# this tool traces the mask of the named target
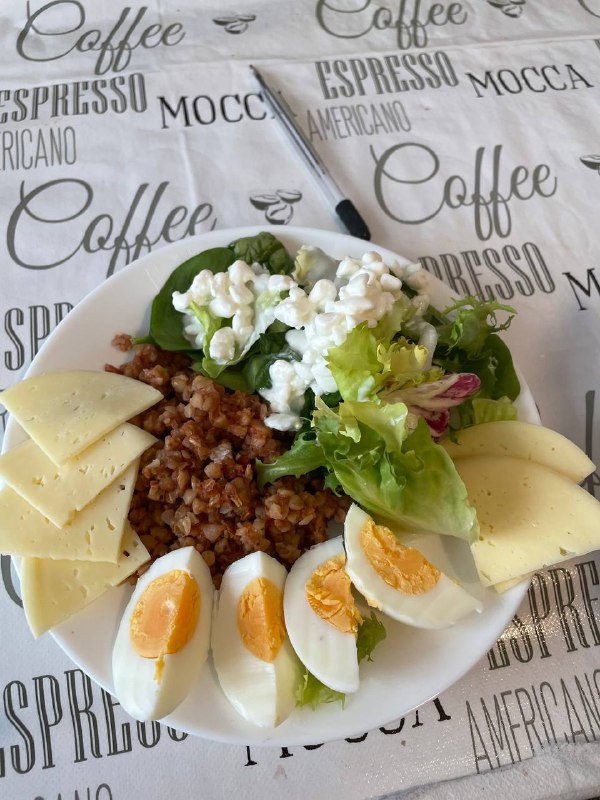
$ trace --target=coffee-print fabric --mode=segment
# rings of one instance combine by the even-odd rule
[[[18,3],[0,4],[0,388],[15,383],[60,321],[92,289],[146,252],[215,228],[268,224],[339,229],[330,209],[281,134],[248,75],[248,63],[255,63],[285,96],[315,147],[369,224],[374,241],[420,262],[458,296],[472,294],[509,303],[519,312],[507,338],[536,399],[543,422],[570,437],[593,458],[600,454],[600,244],[597,221],[600,204],[600,3],[596,1],[476,0],[461,2],[341,0],[223,4],[216,2],[132,5],[82,0]],[[35,642],[27,631],[19,599],[19,584],[7,558],[2,559],[0,590],[0,797],[12,800],[148,797],[337,798],[360,800],[475,773],[492,775],[560,747],[588,745],[600,739],[600,558],[594,553],[537,574],[517,614],[496,644],[460,682],[415,712],[345,741],[286,748],[230,746],[198,740],[157,724],[137,724],[62,653],[48,635]],[[598,495],[600,482],[597,473],[586,480],[585,489]]]

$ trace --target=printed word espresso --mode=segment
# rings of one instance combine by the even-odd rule
[[[403,50],[426,47],[429,42],[430,31],[448,25],[459,26],[465,24],[468,18],[468,13],[462,2],[422,2],[422,0],[400,0],[396,3],[367,0],[357,0],[349,5],[341,4],[335,0],[318,0],[316,8],[317,21],[325,31],[336,38],[356,39],[375,32],[389,30],[394,32],[397,46]]]
[[[73,732],[72,759],[74,763],[132,752],[133,748],[152,749],[162,742],[162,746],[174,742],[182,742],[188,735],[163,726],[159,723],[134,723],[121,711],[119,703],[107,692],[92,684],[91,679],[78,669],[64,671],[64,676],[44,675],[32,677],[32,687],[19,680],[12,680],[3,687],[4,718],[1,723],[7,734],[9,725],[14,741],[8,748],[0,747],[0,779],[10,773],[25,774],[34,768],[49,769],[57,766],[54,737],[59,737],[61,729],[67,728]]]
[[[349,98],[373,93],[379,95],[422,90],[428,88],[435,89],[458,86],[459,79],[448,55],[441,50],[430,53],[404,54],[400,56],[395,54],[377,57],[325,60],[315,61],[315,68],[324,99]]]
[[[8,89],[0,89],[0,124],[4,125],[11,122],[73,116],[100,115],[110,112],[120,114],[130,110],[137,113],[143,113],[147,107],[147,98],[144,76],[140,73],[133,73],[127,76],[118,76],[108,79],[81,80],[72,82],[12,90]]]
[[[426,270],[448,284],[457,295],[473,295],[485,300],[509,300],[517,295],[527,297],[539,292],[546,294],[554,293],[556,287],[551,271],[538,246],[530,241],[518,247],[512,244],[505,245],[500,249],[488,247],[481,251],[473,250],[462,251],[458,254],[449,253],[433,256],[427,254],[418,258]]]

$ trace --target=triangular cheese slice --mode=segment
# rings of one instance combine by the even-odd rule
[[[7,485],[0,492],[0,553],[12,556],[117,563],[120,556],[122,538],[137,474],[139,461],[136,461],[121,475],[60,530]]]
[[[56,466],[32,440],[28,440],[0,457],[0,476],[9,486],[56,526],[62,527],[120,475],[135,460],[156,441],[155,437],[137,426],[126,423],[103,437],[78,456],[67,462],[61,467]]]
[[[28,624],[34,636],[38,636],[74,615],[99,597],[106,591],[122,582],[150,559],[149,554],[137,535],[127,522],[122,544],[122,556],[117,564],[82,562],[26,558],[21,561],[21,595]]]
[[[35,442],[55,464],[60,465],[79,454],[111,430],[158,402],[163,397],[161,392],[142,382],[114,373],[86,371],[52,373],[27,379],[16,384],[0,394],[0,401]]]
[[[600,548],[600,504],[593,496],[564,476],[545,466],[517,458],[484,456],[457,459],[456,468],[466,487],[469,500],[476,509],[480,527],[479,539],[470,546],[481,581],[486,586],[498,584]]]

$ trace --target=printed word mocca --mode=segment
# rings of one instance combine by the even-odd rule
[[[378,95],[422,90],[428,88],[435,89],[458,86],[459,78],[449,57],[443,50],[430,53],[404,54],[400,56],[395,54],[378,57],[320,60],[315,62],[315,67],[324,99],[350,98],[374,93]]]
[[[204,126],[217,122],[236,123],[246,119],[254,121],[262,121],[268,116],[259,93],[247,93],[243,95],[237,93],[223,95],[217,98],[204,94],[191,98],[187,96],[180,96],[176,101],[172,101],[163,96],[158,97],[162,123],[161,129],[169,128],[174,120],[185,127],[190,127],[197,124]]]
[[[587,268],[585,277],[569,271],[563,272],[573,293],[578,306],[579,310],[585,311],[589,308],[584,303],[584,297],[590,300],[600,298],[600,282],[594,268]]]
[[[182,24],[177,22],[165,25],[161,22],[142,25],[148,8],[144,6],[136,10],[129,7],[123,8],[110,30],[104,31],[97,28],[86,29],[86,12],[82,3],[77,0],[53,0],[32,12],[27,2],[27,20],[17,39],[16,45],[17,53],[27,61],[46,62],[62,59],[74,51],[97,54],[94,70],[95,75],[103,75],[110,71],[121,72],[129,66],[133,53],[137,48],[152,49],[161,46],[171,47],[179,44],[185,35]]]
[[[558,91],[575,90],[583,88],[593,88],[593,84],[586,79],[572,64],[565,64],[563,68],[556,65],[544,65],[540,67],[528,66],[518,69],[505,68],[493,71],[488,69],[481,78],[470,72],[465,72],[478,98],[484,97],[489,89],[493,90],[496,96],[512,95],[519,94],[523,92],[544,93],[548,91]]]
[[[548,165],[541,163],[531,167],[518,164],[507,168],[502,160],[503,145],[497,143],[490,152],[487,147],[479,147],[475,151],[472,174],[464,176],[452,172],[429,146],[417,143],[404,142],[390,147],[377,156],[374,147],[370,148],[375,164],[373,180],[375,194],[380,207],[388,217],[402,224],[411,225],[421,224],[435,219],[440,213],[467,210],[471,213],[476,235],[483,242],[495,235],[505,239],[512,232],[512,214],[511,205],[515,200],[527,201],[537,197],[546,199],[553,196],[557,189],[557,181]]]
[[[153,188],[146,182],[139,186],[129,204],[118,215],[113,211],[99,211],[94,208],[95,193],[92,185],[83,179],[63,178],[43,183],[28,191],[21,182],[19,200],[9,219],[7,231],[7,247],[9,255],[16,264],[26,269],[39,270],[51,269],[65,263],[81,251],[90,254],[103,252],[110,256],[107,271],[108,278],[118,266],[132,262],[161,242],[171,243],[216,227],[213,205],[209,202],[201,202],[190,210],[186,205],[179,204],[165,209],[167,191],[170,184],[166,181]],[[41,238],[45,241],[45,261],[36,244]],[[74,223],[80,221],[81,229]],[[47,253],[53,254],[50,260]]]
[[[316,17],[319,24],[328,34],[340,39],[356,39],[380,31],[393,31],[398,49],[425,48],[429,43],[431,31],[447,25],[459,26],[465,24],[468,18],[467,8],[460,2],[422,2],[422,0],[400,0],[396,3],[370,0],[357,0],[348,7],[348,2],[342,5],[334,0],[317,0],[316,9]]]
[[[538,246],[530,241],[518,247],[513,244],[506,244],[500,249],[489,247],[481,251],[472,249],[462,251],[458,254],[446,253],[434,256],[427,255],[419,257],[422,266],[429,272],[450,285],[453,291],[460,295],[474,295],[484,300],[511,300],[515,295],[528,297],[538,292],[549,294],[553,293],[556,287],[551,271]]]

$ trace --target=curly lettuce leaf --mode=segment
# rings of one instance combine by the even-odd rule
[[[320,705],[335,702],[339,702],[343,709],[346,699],[346,694],[331,689],[324,684],[318,679],[305,667],[299,684],[296,689],[296,703],[298,707],[309,706],[314,710]]]
[[[438,327],[438,336],[440,343],[446,344],[450,349],[459,348],[471,357],[477,357],[482,351],[490,334],[508,329],[516,311],[513,307],[495,301],[482,301],[473,296],[466,296],[447,308],[442,312],[446,316],[453,314],[449,322]],[[503,323],[499,323],[496,316],[499,310],[510,315]]]
[[[384,624],[377,618],[374,612],[371,612],[370,617],[363,620],[358,629],[357,638],[357,650],[359,663],[365,658],[369,661],[372,661],[372,653],[379,643],[385,639],[387,635]]]
[[[343,399],[349,401],[372,399],[379,393],[383,394],[395,391],[406,385],[414,386],[424,381],[433,380],[439,376],[440,370],[425,370],[428,354],[427,349],[402,338],[397,341],[384,342],[379,339],[375,329],[370,329],[365,322],[350,331],[344,342],[340,345],[329,349],[327,355],[327,363]]]
[[[317,400],[317,409],[313,416],[313,424],[329,467],[346,493],[366,510],[403,529],[414,528],[454,536],[471,541],[478,535],[478,528],[475,511],[469,504],[466,489],[446,451],[433,442],[425,421],[420,418],[414,431],[406,436],[405,425],[407,409],[403,402],[378,406],[372,402],[343,402],[335,412]]]
[[[474,398],[472,401],[475,425],[489,422],[510,420],[512,421],[517,419],[517,410],[507,396],[497,400],[493,400],[488,398]]]

